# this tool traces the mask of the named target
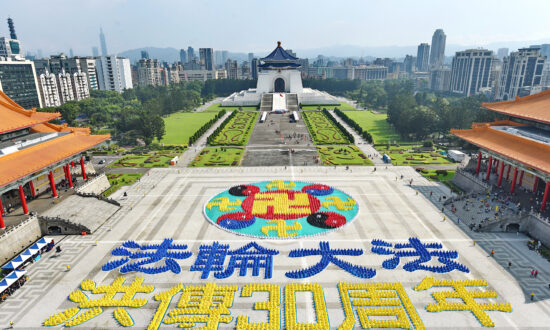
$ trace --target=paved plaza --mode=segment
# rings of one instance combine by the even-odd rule
[[[228,287],[217,295],[233,291],[234,297],[227,305],[230,314],[222,314],[219,329],[234,329],[239,315],[248,316],[251,323],[277,321],[276,314],[271,315],[254,304],[274,298],[271,312],[280,311],[280,328],[291,328],[294,323],[319,323],[319,328],[360,328],[363,320],[395,320],[395,317],[376,316],[364,307],[382,310],[397,306],[375,306],[375,299],[361,302],[361,290],[379,282],[378,294],[396,291],[398,306],[404,306],[400,324],[406,328],[458,329],[483,328],[481,321],[470,311],[428,311],[427,306],[439,304],[431,294],[454,289],[449,286],[463,280],[486,280],[488,285],[472,281],[467,291],[494,290],[497,298],[475,300],[480,303],[503,303],[493,306],[496,310],[510,302],[512,311],[483,311],[498,329],[523,329],[546,328],[550,321],[550,303],[548,297],[550,274],[549,264],[525,246],[526,236],[513,234],[474,233],[447,214],[444,219],[438,199],[440,195],[451,196],[444,188],[419,176],[411,167],[354,167],[350,170],[340,167],[280,167],[201,168],[152,169],[138,182],[126,190],[128,197],[117,196],[123,207],[91,236],[54,237],[63,250],[58,256],[52,251],[27,269],[30,280],[0,307],[1,327],[13,320],[16,328],[39,329],[50,316],[80,305],[75,302],[101,298],[104,294],[92,294],[90,281],[80,286],[84,280],[94,280],[97,286],[110,285],[120,276],[125,276],[127,286],[137,277],[143,277],[143,286],[153,286],[132,298],[146,298],[146,303],[124,307],[132,321],[118,307],[103,307],[103,312],[78,326],[82,328],[115,329],[127,322],[137,329],[154,328],[163,320],[162,327],[174,327],[183,322],[180,295],[177,285],[206,287],[202,293],[210,292],[206,284]],[[343,226],[321,235],[281,239],[262,239],[239,235],[214,225],[205,218],[205,204],[213,197],[235,186],[252,184],[271,180],[282,187],[298,181],[323,184],[344,192],[353,199],[358,213]],[[251,267],[243,277],[236,271],[230,276],[214,276],[215,270],[202,279],[204,272],[194,270],[200,245],[214,246],[215,242],[235,250],[253,242],[270,251],[275,251],[271,278],[265,273],[267,266],[254,275]],[[154,274],[136,270],[121,275],[123,268],[111,263],[122,258],[122,243],[131,240],[134,247],[160,243],[170,237],[182,252],[174,257],[175,266],[164,260],[146,266],[151,269],[169,265],[168,269]],[[402,256],[391,266],[392,255],[372,251],[374,246],[398,248],[395,243],[417,242],[416,237],[423,244],[441,243],[443,251],[457,251],[457,256],[434,257],[421,264],[407,263],[419,257]],[[345,262],[330,262],[324,270],[313,267],[322,259],[319,254],[299,255],[303,249],[320,249],[321,242],[328,242],[331,250],[341,250],[335,258]],[[257,286],[250,298],[243,288],[250,284],[268,284],[276,286]],[[173,300],[163,296],[156,300],[153,295],[173,289]],[[532,266],[542,272],[536,279],[529,276]],[[297,278],[287,276],[311,268],[310,272]],[[71,302],[68,295],[80,288],[86,296],[73,295]],[[99,313],[91,308],[77,310],[77,318],[89,311]],[[233,209],[230,199],[223,207],[220,199],[219,208]],[[461,303],[462,299],[448,298],[448,303]],[[105,264],[113,265],[112,270],[101,270]],[[534,302],[530,302],[529,293],[535,292]],[[513,263],[510,271],[504,267],[509,261]],[[230,267],[229,256],[222,267]],[[357,284],[347,292],[347,284]],[[353,248],[363,253],[349,253]],[[495,249],[494,258],[487,253]],[[430,282],[429,276],[441,282]],[[307,282],[315,285],[299,286]]]

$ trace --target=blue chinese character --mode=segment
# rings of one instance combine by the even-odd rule
[[[229,249],[229,245],[220,244],[217,242],[215,242],[211,245],[201,245],[199,248],[199,252],[196,259],[192,267],[191,265],[190,271],[202,271],[201,279],[207,279],[211,271],[215,272],[219,272],[223,271],[223,266]]]
[[[122,247],[117,247],[110,253],[115,256],[122,256],[126,258],[111,261],[102,266],[102,271],[109,271],[122,266],[119,270],[121,274],[135,271],[150,274],[156,274],[171,271],[176,274],[181,273],[181,266],[173,259],[185,259],[190,257],[192,253],[188,251],[183,251],[187,249],[187,245],[181,244],[182,245],[174,244],[172,239],[164,239],[161,244],[139,244],[133,241],[127,241],[122,244]],[[164,259],[164,266],[155,266],[145,267],[145,265],[154,264]],[[137,259],[142,259],[144,260],[130,262]],[[133,253],[132,249],[137,250]]]
[[[248,268],[252,268],[252,276],[259,276],[260,269],[264,268],[264,278],[267,279],[272,277],[273,265],[273,255],[279,254],[278,250],[268,249],[259,246],[256,242],[252,242],[238,249],[230,251],[228,254],[230,257],[229,263],[225,272],[218,272],[213,275],[218,279],[230,277],[236,268],[240,269],[239,276],[246,276]]]
[[[469,269],[465,266],[453,260],[459,257],[457,251],[450,251],[442,250],[443,246],[439,243],[430,243],[426,244],[421,242],[418,238],[409,238],[407,243],[396,243],[392,249],[392,244],[382,240],[375,239],[371,241],[372,246],[371,251],[377,254],[384,255],[393,255],[393,258],[388,259],[383,262],[382,266],[387,269],[394,269],[400,264],[400,258],[409,257],[416,257],[415,260],[408,262],[403,265],[403,269],[410,272],[418,270],[424,270],[439,273],[447,273],[456,269],[469,274]],[[431,261],[433,257],[437,257],[437,261],[444,265],[438,266],[431,266],[425,264]]]
[[[344,256],[358,256],[363,254],[363,249],[337,249],[331,250],[328,242],[320,242],[320,249],[299,249],[290,251],[289,257],[303,257],[317,255],[321,256],[321,260],[315,265],[306,269],[295,271],[291,271],[284,274],[288,277],[296,279],[310,277],[319,273],[325,269],[330,263],[332,263],[355,276],[362,278],[373,278],[376,274],[376,270],[360,266],[354,265],[350,263],[334,257],[339,255]]]

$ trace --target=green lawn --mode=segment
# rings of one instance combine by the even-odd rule
[[[207,113],[201,112],[196,113],[188,112],[178,112],[164,118],[166,132],[163,138],[160,142],[167,144],[187,145],[190,137],[208,121],[215,117],[216,113],[211,112]]]
[[[360,125],[363,129],[369,132],[372,136],[375,143],[385,143],[389,141],[400,141],[399,134],[395,130],[386,120],[388,114],[376,114],[371,111],[363,110],[365,111],[345,111],[346,115]]]
[[[210,144],[215,146],[216,145],[246,145],[251,134],[259,113],[257,112],[241,112],[239,111],[223,128]]]
[[[347,103],[344,103],[344,102],[337,106],[329,105],[320,105],[322,106],[316,105],[306,105],[300,106],[301,109],[306,110],[318,110],[318,108],[322,109],[333,110],[337,108],[341,110],[355,110],[355,107]]]
[[[219,111],[223,110],[230,111],[239,110],[239,108],[243,110],[243,111],[258,110],[258,107],[254,106],[247,106],[237,107],[227,106],[225,107],[220,104],[222,103],[218,103],[214,104],[205,109],[204,111]]]
[[[244,148],[240,147],[205,147],[201,152],[193,161],[188,167],[204,167],[227,166],[239,166],[242,157],[244,153]]]
[[[315,144],[321,145],[326,144],[348,144],[350,143],[340,130],[323,112],[319,111],[306,111],[302,113],[304,121]]]
[[[330,166],[339,165],[374,165],[363,153],[357,146],[340,146],[336,147],[330,146],[322,146],[316,148],[320,156],[321,162],[324,165]]]
[[[170,160],[174,157],[178,155],[175,154],[152,154],[148,155],[129,155],[125,156],[114,163],[107,166],[111,168],[136,167],[147,167],[145,168],[154,167],[166,167],[170,166]]]
[[[128,185],[132,185],[135,181],[143,176],[143,173],[126,173],[122,174],[114,173],[107,173],[107,177],[111,186],[111,187],[101,194],[106,197],[112,194],[122,186]]]

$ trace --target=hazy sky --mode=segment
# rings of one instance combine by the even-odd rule
[[[9,15],[14,19],[17,34],[24,50],[42,49],[45,53],[61,51],[67,52],[72,47],[76,54],[91,54],[91,46],[99,46],[98,34],[99,26],[103,27],[110,53],[147,46],[185,48],[189,45],[234,51],[266,53],[273,48],[277,40],[283,40],[283,46],[294,49],[310,49],[341,45],[369,46],[416,45],[421,42],[431,43],[431,37],[435,28],[443,28],[447,36],[447,44],[478,45],[504,41],[532,41],[550,38],[550,0],[383,0],[379,1],[363,0],[348,1],[302,0],[192,0],[87,0],[0,0],[0,36],[9,36],[6,20]]]

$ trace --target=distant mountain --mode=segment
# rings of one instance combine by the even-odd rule
[[[312,49],[293,49],[299,58],[315,58],[319,55],[336,58],[341,58],[352,57],[357,58],[362,57],[371,60],[378,57],[386,57],[400,59],[404,58],[408,54],[416,56],[417,50],[417,45],[401,46],[373,46],[339,45]],[[455,52],[472,48],[486,48],[495,52],[500,48],[509,48],[509,52],[525,47],[546,43],[550,43],[550,39],[542,39],[544,40],[528,41],[498,42],[482,45],[461,45],[451,44],[446,46],[446,56],[452,57]],[[179,60],[179,49],[172,48],[145,47],[117,53],[119,56],[128,57],[133,64],[140,59],[142,50],[148,51],[150,57],[171,63]],[[229,52],[229,58],[240,62],[248,60],[247,52]],[[256,52],[256,57],[262,57],[268,54],[270,50],[263,52]],[[199,51],[197,47],[195,50],[197,57]]]

